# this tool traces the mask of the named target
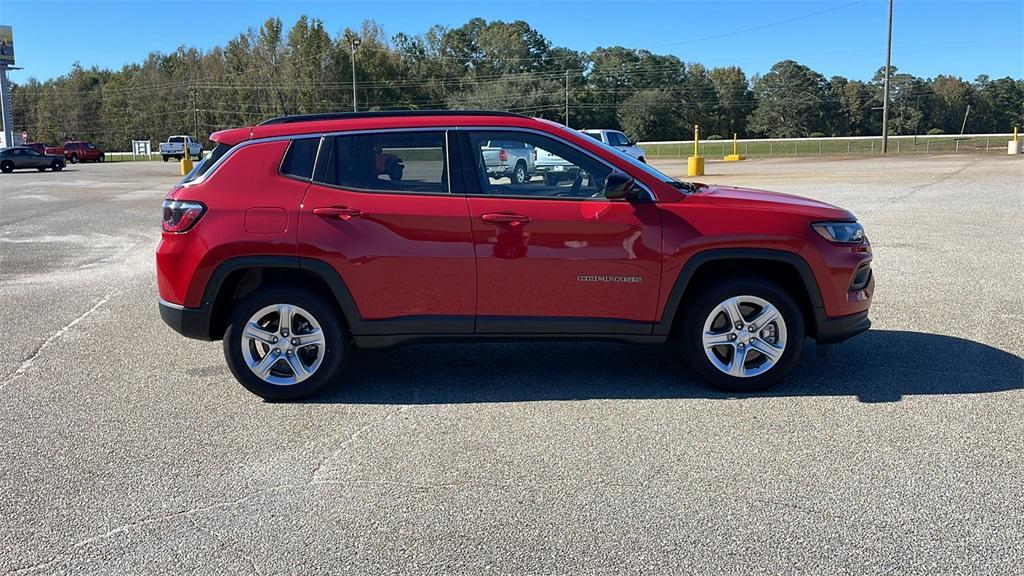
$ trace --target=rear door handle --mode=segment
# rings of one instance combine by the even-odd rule
[[[485,222],[501,225],[516,226],[528,223],[532,220],[527,216],[519,214],[501,213],[488,213],[482,215],[481,219]]]
[[[336,206],[334,207],[322,207],[314,208],[312,212],[314,215],[327,218],[335,218],[348,221],[351,218],[361,216],[361,211],[357,209],[341,206]]]

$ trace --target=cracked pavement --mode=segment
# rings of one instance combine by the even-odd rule
[[[378,574],[382,573],[607,574],[641,573],[1020,574],[1024,556],[1024,293],[1018,288],[1024,232],[1024,162],[1016,157],[948,156],[916,159],[768,160],[730,164],[708,162],[706,181],[759,187],[807,195],[847,207],[860,216],[875,247],[878,286],[871,330],[818,359],[812,343],[792,378],[770,393],[735,398],[709,390],[681,369],[664,349],[602,343],[425,345],[354,354],[344,380],[323,396],[299,403],[263,403],[231,379],[218,344],[185,340],[163,325],[157,313],[153,259],[162,197],[177,178],[174,163],[74,165],[61,174],[26,172],[0,176],[0,307],[8,336],[0,340],[0,574]],[[660,166],[677,176],[686,166],[669,160]]]

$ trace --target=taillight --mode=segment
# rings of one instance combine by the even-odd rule
[[[163,205],[163,211],[162,226],[164,231],[171,233],[182,233],[191,229],[206,211],[206,207],[201,203],[192,201],[164,200]]]
[[[508,155],[506,150],[504,149],[500,149],[499,154],[499,161],[503,162],[507,162],[508,158]]]

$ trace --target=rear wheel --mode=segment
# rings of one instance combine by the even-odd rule
[[[64,163],[58,160],[54,160],[51,164],[51,168],[54,172],[58,172],[62,170],[64,167]]]
[[[526,182],[527,178],[527,172],[525,163],[521,162],[516,164],[510,179],[513,184],[522,184]]]
[[[766,389],[781,380],[795,367],[803,348],[805,332],[803,315],[793,297],[775,284],[762,279],[750,277],[733,279],[707,289],[697,296],[683,317],[680,338],[683,355],[690,367],[713,385],[724,390],[746,392]]]
[[[167,155],[162,155],[162,158],[164,162],[168,162],[169,158],[169,156]]]
[[[388,174],[391,181],[399,181],[402,179],[404,170],[403,171],[403,167],[396,164],[392,164],[388,170]]]
[[[258,290],[237,303],[230,315],[229,323],[223,338],[224,353],[229,367],[236,378],[250,392],[269,400],[290,400],[311,396],[333,381],[347,357],[348,345],[343,323],[335,309],[316,295],[300,289],[275,287]]]
[[[13,172],[14,168],[13,162],[9,161],[0,162],[0,170],[4,173],[9,173]]]
[[[104,154],[100,154],[98,158],[98,162],[102,162],[101,163],[105,161],[105,156]]]

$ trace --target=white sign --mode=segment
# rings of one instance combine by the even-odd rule
[[[132,149],[133,159],[137,156],[144,156],[148,157],[151,153],[151,142],[148,140],[144,141],[134,140],[132,142]]]

